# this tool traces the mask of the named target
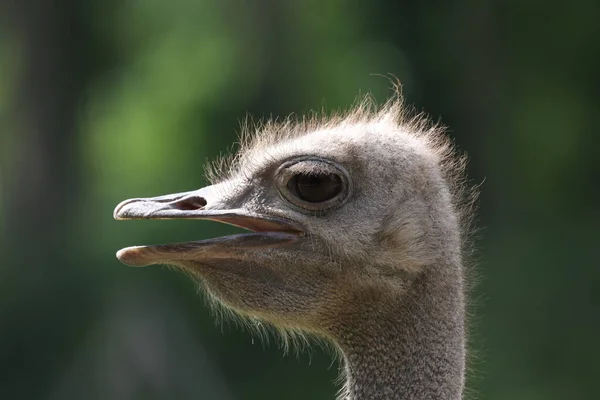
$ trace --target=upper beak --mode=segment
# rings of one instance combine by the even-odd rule
[[[226,205],[236,203],[235,199],[222,200],[220,194],[223,188],[219,185],[207,187],[196,191],[172,194],[150,198],[136,198],[123,201],[114,209],[114,218],[118,220],[137,219],[201,219],[218,221],[254,231],[254,233],[241,234],[200,241],[176,244],[128,247],[119,251],[116,256],[126,264],[140,266],[158,263],[175,263],[182,260],[202,261],[202,259],[231,257],[245,250],[281,245],[295,241],[303,233],[303,227],[296,222],[281,217],[248,211],[244,208]]]

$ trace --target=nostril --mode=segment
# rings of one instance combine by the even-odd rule
[[[190,196],[178,201],[172,204],[174,207],[180,210],[197,210],[203,208],[208,204],[205,198],[197,196]]]

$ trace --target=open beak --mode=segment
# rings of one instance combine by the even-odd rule
[[[234,258],[243,258],[247,251],[284,245],[294,242],[303,234],[303,227],[296,222],[279,217],[256,213],[240,208],[227,208],[225,203],[234,203],[232,200],[225,201],[219,200],[217,194],[220,190],[215,186],[210,186],[196,191],[173,194],[151,198],[137,198],[123,201],[114,209],[114,218],[118,220],[139,219],[199,219],[216,221],[248,229],[253,232],[191,242],[159,245],[127,247],[117,252],[117,258],[124,263],[133,266],[144,266],[152,264],[176,264],[183,261],[201,262],[207,260]]]

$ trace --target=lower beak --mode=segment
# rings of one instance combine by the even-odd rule
[[[280,246],[294,242],[303,234],[303,228],[298,223],[281,217],[252,212],[241,208],[225,208],[223,202],[214,201],[215,188],[211,186],[197,191],[173,194],[151,198],[140,198],[125,200],[115,208],[114,218],[118,220],[139,219],[200,219],[218,221],[247,229],[254,232],[192,242],[160,245],[130,247],[120,250],[116,257],[125,264],[136,266],[142,266],[161,263],[165,264],[186,261],[202,262],[211,259],[240,258],[250,250]],[[212,207],[218,205],[217,209]]]

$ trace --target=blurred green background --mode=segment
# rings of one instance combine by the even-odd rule
[[[471,390],[476,399],[597,399],[600,368],[600,165],[598,161],[600,93],[600,3],[595,0],[552,1],[244,0],[101,1],[5,0],[0,9],[0,399],[334,399],[337,365],[317,347],[311,354],[284,356],[274,343],[267,347],[232,325],[217,326],[189,278],[160,267],[141,269],[126,268],[113,257],[116,250],[127,245],[192,240],[224,234],[228,228],[208,222],[179,221],[122,223],[112,220],[112,210],[121,199],[189,190],[204,185],[203,163],[230,148],[246,111],[258,117],[349,106],[359,92],[372,92],[381,103],[391,94],[388,72],[401,80],[407,101],[451,127],[450,134],[471,157],[469,172],[474,183],[483,183],[480,205],[479,278],[473,297]]]

